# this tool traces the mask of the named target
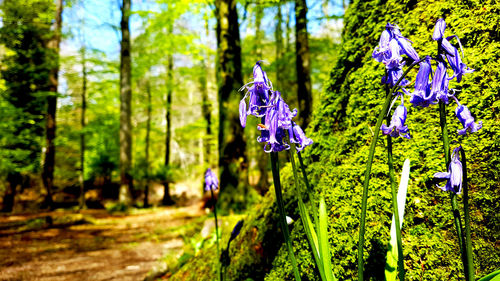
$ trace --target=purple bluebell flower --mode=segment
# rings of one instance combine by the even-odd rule
[[[440,100],[446,104],[448,104],[449,100],[449,96],[452,96],[449,92],[448,88],[449,82],[448,76],[446,71],[446,67],[442,61],[438,61],[438,65],[437,67],[433,78],[432,83],[431,95],[437,99]]]
[[[472,133],[476,132],[482,128],[482,121],[475,123],[475,119],[472,116],[468,108],[464,105],[458,104],[458,105],[455,111],[456,115],[463,126],[465,128],[458,130],[458,134],[461,135],[465,135],[468,133]]]
[[[233,229],[231,233],[230,240],[229,238],[229,243],[236,238],[239,234],[244,224],[244,220],[239,220]]]
[[[379,45],[373,50],[372,57],[379,62],[383,62],[386,66],[388,68],[398,67],[402,59],[401,55],[405,54],[410,58],[415,61],[419,61],[419,56],[411,45],[411,41],[404,37],[401,33],[398,26],[387,23],[386,28],[382,33],[381,37],[379,41]]]
[[[299,152],[301,151],[307,146],[311,145],[313,142],[311,139],[306,137],[305,134],[299,125],[294,122],[293,121],[293,125],[294,126],[289,129],[290,142],[293,143],[297,144],[296,148]]]
[[[444,19],[440,18],[436,23],[433,33],[432,38],[437,41],[442,39],[444,35],[444,32],[446,28],[446,21],[445,23]]]
[[[389,69],[388,68],[387,75],[388,76],[383,76],[382,79],[382,84],[388,84],[392,87],[396,84],[398,80],[402,77],[403,73],[402,67],[404,63],[399,66],[400,67]],[[399,86],[404,87],[410,84],[410,82],[406,79],[402,79],[400,83],[399,82]]]
[[[390,123],[389,126],[382,124],[381,128],[383,135],[389,135],[392,137],[398,137],[400,136],[405,138],[410,139],[410,136],[408,126],[405,125],[407,114],[407,110],[405,106],[401,103],[395,110]]]
[[[432,36],[434,40],[438,41],[440,47],[443,51],[451,68],[454,72],[454,75],[450,79],[457,78],[457,82],[461,81],[463,74],[470,73],[475,70],[468,68],[466,64],[463,63],[458,49],[453,46],[450,42],[451,38],[456,38],[461,49],[463,54],[462,46],[458,37],[459,36],[453,35],[445,38],[444,34],[446,27],[445,21],[441,17],[437,22]]]
[[[414,106],[428,107],[431,104],[437,104],[437,98],[435,94],[431,90],[429,80],[429,76],[432,70],[429,56],[427,56],[425,60],[420,63],[420,68],[418,73],[416,77],[415,86],[415,90],[412,94],[410,101]]]
[[[382,33],[379,41],[379,45],[375,47],[374,52],[373,50],[372,56],[375,60],[379,62],[383,62],[392,57],[392,53],[390,49],[390,47],[391,35],[387,29],[385,29]],[[397,54],[399,54],[399,50],[398,48]]]
[[[246,123],[246,116],[251,114],[257,117],[262,117],[265,113],[267,104],[269,103],[269,94],[272,89],[272,85],[271,81],[267,77],[266,72],[262,70],[261,61],[258,61],[253,69],[253,81],[250,82],[241,87],[240,90],[247,89],[247,92],[241,101],[240,100],[239,111],[240,121],[242,126],[245,127]],[[247,96],[249,98],[249,102],[248,111],[246,111],[246,100]]]
[[[451,68],[454,71],[454,75],[449,79],[457,78],[457,82],[460,82],[462,78],[463,74],[470,73],[471,73],[475,70],[467,67],[467,65],[463,63],[460,55],[457,49],[455,48],[454,47],[453,54],[454,55],[446,54],[446,56],[448,61]]]
[[[210,191],[210,190],[214,191],[214,190],[218,189],[219,183],[219,182],[216,175],[215,174],[210,168],[208,168],[205,173],[205,191]]]
[[[457,194],[461,194],[462,184],[462,164],[459,157],[459,150],[462,148],[459,146],[453,150],[451,161],[448,168],[448,172],[439,172],[434,174],[434,177],[440,179],[447,179],[447,182],[445,186],[437,186],[444,191],[453,192]]]

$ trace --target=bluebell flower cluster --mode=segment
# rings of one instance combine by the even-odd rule
[[[290,145],[288,142],[296,144],[296,149],[300,151],[314,142],[306,137],[302,129],[292,120],[297,114],[297,109],[291,111],[289,107],[282,97],[280,92],[273,90],[272,83],[268,78],[266,73],[262,68],[261,61],[258,61],[253,69],[253,80],[242,87],[240,91],[247,90],[239,105],[239,116],[242,127],[246,126],[247,115],[252,115],[261,119],[262,123],[258,124],[257,128],[262,134],[256,139],[260,143],[265,143],[264,148],[264,152],[277,152],[290,149]],[[248,100],[248,108],[247,105],[247,98]]]
[[[463,128],[457,131],[458,135],[465,135],[479,131],[482,127],[482,121],[476,122],[470,111],[466,106],[461,104],[455,95],[456,91],[449,88],[449,82],[454,79],[459,83],[464,75],[473,72],[463,61],[463,49],[459,39],[456,35],[445,37],[446,23],[443,19],[438,19],[431,37],[438,43],[438,56],[433,58],[427,56],[421,60],[408,39],[402,36],[398,26],[388,23],[380,38],[379,45],[375,47],[372,56],[376,61],[384,63],[386,70],[386,74],[382,79],[382,83],[392,87],[398,86],[402,92],[397,92],[393,104],[400,96],[401,104],[395,109],[389,125],[383,124],[380,128],[383,134],[393,137],[402,137],[410,139],[408,127],[405,123],[408,111],[404,105],[404,94],[409,95],[411,104],[415,107],[426,107],[440,103],[449,104],[450,99],[454,100],[457,105],[455,113]],[[460,193],[462,184],[462,165],[458,154],[460,147],[453,150],[452,159],[447,172],[435,173],[435,178],[448,180],[446,185],[440,188],[445,191]],[[415,80],[414,92],[410,93],[403,88],[411,83],[403,78],[398,85],[396,84],[403,74],[403,68],[405,64],[402,55],[406,55],[411,62],[419,61],[420,67]],[[450,41],[454,39],[457,41],[460,51]],[[432,61],[436,63],[435,69],[433,72]],[[449,70],[454,73],[449,75]]]
[[[449,88],[449,82],[454,79],[459,83],[464,75],[474,71],[463,62],[463,51],[459,38],[455,35],[445,37],[446,22],[442,19],[438,19],[431,37],[438,43],[438,55],[435,59],[427,56],[419,63],[420,68],[415,81],[414,91],[410,94],[404,87],[411,83],[403,78],[398,85],[403,93],[410,96],[410,103],[416,107],[426,107],[441,102],[448,105],[450,98],[456,101],[457,105],[455,113],[464,128],[457,131],[460,136],[476,132],[482,128],[482,122],[476,123],[469,110],[465,105],[461,105],[455,95],[455,90]],[[410,61],[419,61],[419,57],[408,39],[402,36],[398,26],[388,23],[380,38],[379,45],[375,47],[372,57],[386,66],[386,75],[382,79],[382,83],[393,87],[403,74],[404,61],[402,55],[406,55]],[[380,128],[385,135],[409,138],[408,128],[404,124],[406,119],[407,111],[403,104],[404,97],[400,91],[396,94],[401,97],[402,101],[395,111],[389,126],[384,124]],[[461,52],[449,41],[456,38]],[[437,65],[434,72],[431,62],[433,59]],[[453,70],[453,75],[448,75],[448,69]],[[428,80],[432,74],[432,81]]]
[[[216,175],[215,174],[210,168],[208,168],[205,173],[205,191],[214,191],[218,189],[219,183],[219,182]]]

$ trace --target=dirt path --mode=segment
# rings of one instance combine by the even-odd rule
[[[44,213],[33,216],[20,216],[0,217],[0,280],[142,280],[157,263],[159,258],[170,252],[182,250],[183,242],[178,231],[171,231],[198,220],[203,213],[200,202],[187,207],[175,208],[162,208],[145,213],[133,215],[110,215],[103,211],[87,211],[78,215],[74,214],[69,223],[64,222],[71,213],[59,212]],[[32,225],[26,229],[26,220]],[[23,221],[25,226],[19,226]]]

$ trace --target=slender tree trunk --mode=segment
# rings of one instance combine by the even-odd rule
[[[173,62],[173,54],[169,53],[167,57],[167,77],[166,110],[166,126],[165,159],[165,167],[169,167],[170,163],[170,155],[171,133],[171,111],[173,90],[174,80],[173,71],[174,67]],[[169,184],[169,180],[168,176],[164,182],[164,195],[162,201],[162,205],[170,205],[174,204],[170,194]],[[173,31],[173,23],[170,23],[168,27],[168,34],[171,35]]]
[[[121,177],[119,200],[124,203],[131,203],[133,192],[133,178],[131,172],[132,155],[131,114],[131,97],[132,93],[131,86],[131,47],[130,38],[129,19],[131,8],[131,0],[123,0],[122,7],[121,32],[122,36],[121,42],[120,59],[120,179]]]
[[[52,66],[49,73],[49,91],[50,93],[47,99],[46,130],[46,145],[44,162],[42,175],[42,179],[47,192],[44,203],[51,209],[53,206],[53,201],[52,197],[53,187],[53,179],[55,163],[55,145],[54,141],[56,136],[56,122],[57,100],[58,81],[59,61],[59,47],[61,39],[62,15],[63,5],[62,0],[56,0],[56,7],[55,20],[52,27],[54,33],[52,37],[49,41],[47,47],[52,50],[53,59]]]
[[[244,194],[238,198],[247,199],[246,193],[248,192],[248,172],[246,150],[246,143],[244,139],[243,129],[240,124],[239,120],[238,105],[241,98],[236,92],[242,86],[241,65],[241,53],[240,38],[238,22],[238,16],[236,8],[236,1],[232,0],[215,0],[215,10],[217,21],[216,33],[218,46],[217,51],[217,61],[216,68],[218,91],[219,113],[219,132],[218,136],[219,150],[219,165],[221,173],[220,179],[221,201],[227,200],[224,204],[244,206],[246,202],[236,202],[237,198],[231,194],[237,192]],[[226,195],[226,199],[222,198]]]
[[[81,50],[82,62],[82,82],[81,103],[82,101],[81,108],[81,116],[80,121],[81,125],[80,140],[80,176],[79,174],[80,193],[79,208],[81,209],[85,208],[85,185],[84,181],[85,163],[85,131],[86,121],[85,121],[87,102],[86,103],[87,82],[87,78],[86,59],[85,55],[86,51],[85,45],[83,45]]]
[[[17,186],[21,184],[22,180],[22,177],[20,173],[16,172],[9,172],[6,179],[7,183],[7,188],[3,196],[2,212],[12,212],[14,207],[15,202],[15,198],[17,190]]]
[[[211,103],[208,96],[208,65],[209,57],[208,50],[209,46],[206,46],[206,49],[204,53],[201,64],[203,68],[200,77],[200,89],[202,96],[202,114],[206,122],[205,134],[204,143],[204,156],[205,166],[209,168],[211,161],[210,157],[211,153],[212,132],[211,127]],[[209,33],[208,15],[205,20],[205,28],[206,36],[208,39]]]
[[[300,125],[305,129],[310,121],[311,115],[312,101],[311,78],[311,69],[309,47],[308,43],[307,20],[306,16],[307,14],[307,7],[306,0],[295,0],[295,7],[296,29],[296,61],[297,77],[298,91],[299,115]]]
[[[258,60],[264,59],[262,57],[262,35],[261,24],[263,16],[263,9],[261,5],[260,4],[256,4],[255,19],[255,53]]]
[[[276,79],[274,83],[274,84],[277,88],[281,88],[281,83],[283,67],[282,65],[283,53],[283,33],[282,26],[283,22],[282,15],[282,9],[280,1],[277,5],[277,9],[278,9],[276,17],[277,21],[275,31],[276,53]]]
[[[291,37],[292,29],[290,25],[290,20],[292,12],[293,13],[292,9],[289,9],[286,16],[285,27],[286,25],[286,38],[285,51],[286,53],[290,52],[291,45],[290,41]]]
[[[259,178],[257,184],[257,189],[259,193],[263,195],[267,192],[269,187],[268,172],[268,155],[263,150],[260,146],[257,146],[255,151],[256,151],[257,164],[259,172]],[[262,6],[257,4],[255,16],[255,25],[256,30],[255,33],[256,55],[257,59],[263,59],[262,54],[263,33],[261,28],[261,24],[264,13]],[[253,139],[257,139],[257,136],[260,135],[259,131],[253,129],[252,136],[253,134]]]
[[[149,156],[150,138],[151,124],[152,106],[151,101],[151,90],[149,78],[148,78],[146,82],[147,104],[147,120],[146,129],[145,152],[145,159],[146,165],[145,170],[146,168],[145,175],[146,181],[144,193],[144,202],[143,206],[148,208],[149,204],[149,184],[150,186],[149,171],[150,167]]]

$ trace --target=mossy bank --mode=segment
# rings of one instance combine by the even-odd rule
[[[476,276],[480,277],[498,268],[500,264],[500,250],[498,244],[500,233],[500,189],[498,181],[500,177],[500,28],[500,4],[495,1],[379,1],[353,1],[345,14],[341,49],[321,97],[321,102],[307,133],[316,142],[305,150],[307,169],[316,193],[325,195],[329,213],[329,238],[335,275],[341,280],[357,279],[357,264],[356,257],[363,175],[377,114],[381,109],[385,93],[380,83],[385,67],[370,57],[386,22],[398,23],[404,36],[408,37],[421,57],[436,54],[436,44],[431,37],[435,22],[441,17],[447,21],[446,37],[456,33],[464,46],[465,62],[476,71],[465,76],[461,83],[450,82],[450,87],[460,90],[457,94],[463,104],[467,105],[477,120],[482,120],[483,128],[477,133],[463,138],[455,133],[461,126],[454,114],[455,105],[446,107],[452,147],[461,144],[467,152],[474,261]],[[409,158],[411,162],[410,180],[403,226],[403,246],[407,280],[463,280],[463,274],[448,195],[435,186],[433,174],[447,169],[444,162],[440,134],[438,106],[415,108],[408,103],[408,124],[412,140],[395,139],[394,144],[395,169],[400,172],[404,159]],[[278,227],[274,193],[272,188],[261,203],[250,211],[242,232],[232,244],[230,249],[231,263],[228,269],[228,280],[293,280],[293,274]],[[388,181],[385,148],[385,138],[381,138],[377,147],[369,191],[365,254],[365,276],[374,280],[382,280],[391,216],[390,187]],[[290,166],[285,166],[282,171],[288,214],[297,221],[292,224],[292,239],[303,280],[319,280],[310,249],[298,216],[297,204],[294,199]],[[215,250],[211,247],[185,265],[173,276],[173,280],[210,280],[215,278],[216,268]],[[410,76],[414,80],[416,69]]]

